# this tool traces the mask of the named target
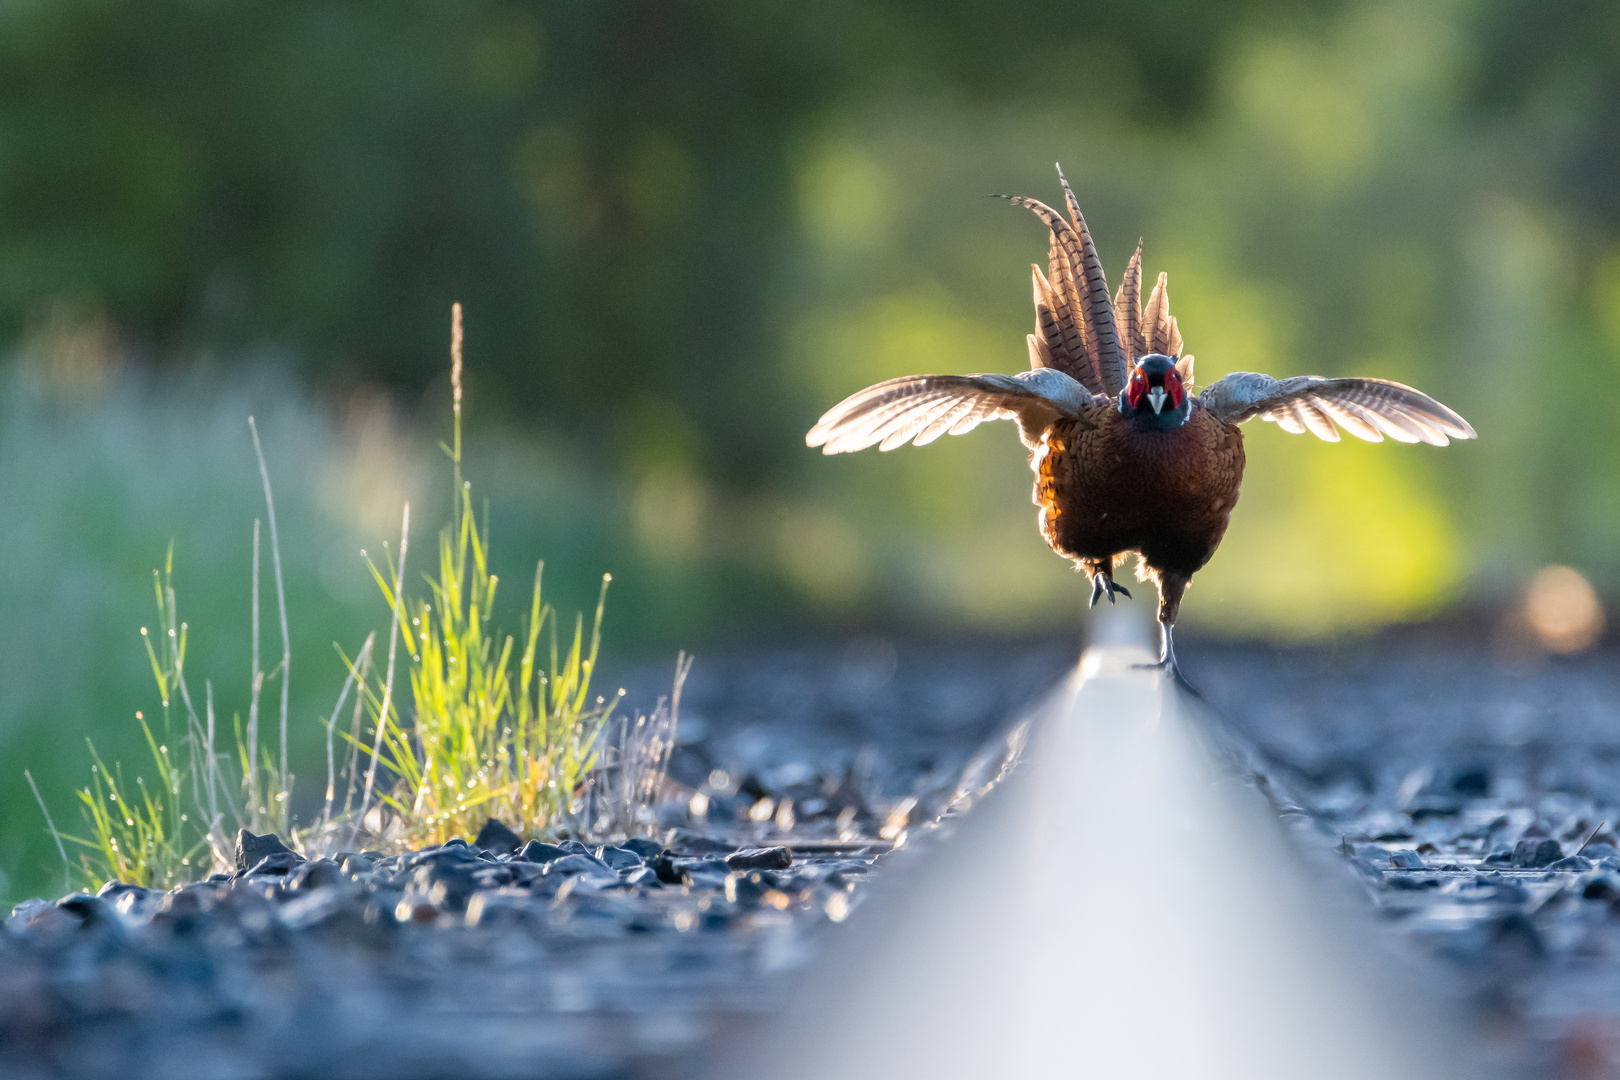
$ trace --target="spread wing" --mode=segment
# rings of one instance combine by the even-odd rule
[[[1093,393],[1112,397],[1125,386],[1126,364],[1104,274],[1094,243],[1066,179],[1063,183],[1070,221],[1039,200],[1017,196],[1008,197],[1011,202],[1028,207],[1050,228],[1049,269],[1044,275],[1038,266],[1032,267],[1033,295],[1036,311],[1036,332],[1028,337],[1032,368],[1052,368],[1069,375]]]
[[[1198,398],[1206,409],[1225,422],[1238,424],[1254,417],[1273,422],[1292,434],[1309,431],[1325,441],[1339,441],[1338,425],[1364,441],[1381,441],[1385,435],[1398,441],[1446,446],[1449,438],[1473,439],[1477,433],[1460,415],[1416,389],[1394,382],[1369,378],[1334,378],[1303,376],[1279,380],[1260,373],[1238,372],[1225,376],[1207,388]]]
[[[1043,430],[1060,417],[1077,417],[1097,403],[1092,394],[1071,377],[1056,369],[1042,368],[1012,375],[986,374],[959,376],[921,375],[891,379],[855,393],[828,411],[806,435],[807,446],[821,446],[825,454],[853,452],[876,444],[883,452],[904,444],[926,445],[944,434],[962,435],[987,419],[1016,419],[1025,445],[1034,448]]]

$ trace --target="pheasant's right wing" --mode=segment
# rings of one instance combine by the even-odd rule
[[[1448,438],[1473,439],[1477,433],[1460,415],[1424,393],[1403,384],[1372,378],[1331,378],[1303,376],[1279,380],[1260,373],[1234,372],[1213,383],[1198,398],[1208,411],[1226,423],[1237,424],[1255,417],[1272,422],[1292,433],[1311,432],[1326,441],[1339,441],[1335,422],[1361,439],[1380,442],[1385,435],[1402,442],[1448,445]]]
[[[1024,444],[1033,449],[1045,428],[1060,417],[1078,417],[1097,403],[1092,394],[1067,374],[1049,367],[1012,375],[984,374],[961,376],[920,375],[897,378],[873,385],[845,399],[826,413],[806,435],[808,446],[821,446],[825,454],[847,453],[875,445],[884,452],[906,443],[922,446],[947,433],[961,435],[988,419],[1017,419]]]

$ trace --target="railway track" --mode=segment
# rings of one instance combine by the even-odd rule
[[[1481,1075],[1430,979],[1391,957],[1345,869],[1290,841],[1275,809],[1256,786],[1242,745],[1207,708],[1139,664],[1152,658],[1144,648],[1116,644],[1094,647],[1032,717],[1032,735],[1019,770],[966,819],[945,847],[922,854],[870,904],[864,921],[836,944],[799,1010],[782,1039],[794,1045],[816,1029],[838,1031],[857,1051],[836,1073],[845,1077],[1120,1076],[1151,1077],[1440,1077]],[[824,1063],[806,1059],[793,1076],[829,1076]]]

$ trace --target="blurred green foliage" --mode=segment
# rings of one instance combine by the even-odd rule
[[[0,344],[16,353],[0,396],[0,752],[66,808],[91,733],[108,761],[142,759],[134,710],[153,706],[137,637],[152,569],[172,536],[195,676],[213,678],[223,714],[246,707],[248,546],[260,502],[244,418],[257,414],[277,491],[293,621],[295,772],[313,776],[319,724],[343,677],[332,642],[352,650],[382,621],[357,552],[394,534],[406,497],[425,538],[450,509],[439,460],[449,302],[467,305],[469,455],[510,580],[542,556],[561,611],[589,607],[600,572],[615,573],[606,653],[690,646],[782,623],[1020,629],[1077,622],[1084,592],[1035,534],[1024,455],[1002,424],[922,449],[823,460],[801,438],[820,411],[867,382],[916,371],[1016,370],[1026,365],[1030,263],[1046,256],[1040,224],[985,192],[1057,197],[1052,161],[1065,163],[1115,281],[1139,235],[1150,273],[1168,269],[1174,306],[1203,383],[1233,369],[1380,375],[1421,386],[1468,416],[1482,438],[1450,449],[1319,443],[1252,424],[1248,480],[1226,544],[1189,595],[1185,621],[1208,632],[1312,636],[1425,615],[1461,598],[1505,595],[1545,561],[1571,563],[1611,590],[1620,585],[1620,431],[1602,407],[1567,408],[1613,382],[1620,343],[1620,8],[1581,0],[1239,0],[1233,3],[720,2],[229,4],[200,0],[0,0]],[[19,876],[0,895],[38,887],[50,851],[24,787],[0,785],[0,865]]]

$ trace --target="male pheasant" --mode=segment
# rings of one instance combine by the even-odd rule
[[[1411,387],[1380,379],[1303,376],[1279,380],[1263,374],[1235,371],[1194,395],[1192,355],[1181,356],[1182,338],[1168,303],[1167,275],[1161,272],[1145,304],[1141,302],[1141,244],[1131,258],[1112,302],[1094,244],[1072,191],[1059,168],[1069,219],[1033,198],[1009,197],[1032,210],[1050,229],[1049,270],[1032,267],[1037,331],[1027,336],[1032,370],[1016,374],[922,375],[892,379],[863,389],[827,411],[805,438],[828,454],[929,443],[944,434],[963,434],[987,419],[1016,419],[1036,477],[1033,495],[1044,540],[1091,578],[1091,604],[1127,591],[1111,575],[1128,553],[1138,555],[1137,575],[1159,589],[1160,664],[1178,676],[1172,633],[1186,585],[1215,553],[1238,498],[1245,460],[1240,424],[1257,416],[1293,433],[1311,432],[1325,441],[1339,441],[1337,424],[1363,440],[1447,445],[1448,438],[1471,439],[1477,434],[1459,414]]]

